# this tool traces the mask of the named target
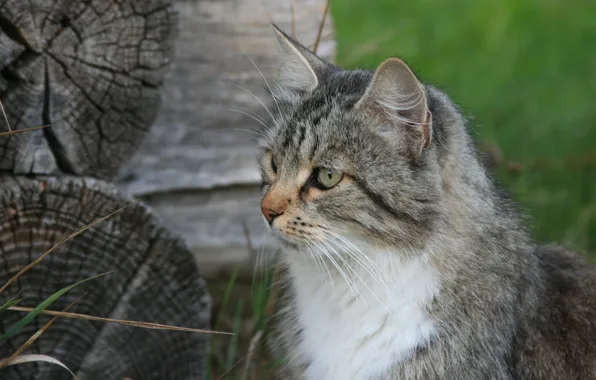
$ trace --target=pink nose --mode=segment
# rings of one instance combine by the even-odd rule
[[[274,219],[279,216],[283,214],[283,211],[279,212],[265,207],[262,204],[261,209],[262,213],[270,225],[271,225]]]
[[[287,208],[291,201],[291,198],[285,195],[283,190],[275,185],[266,193],[261,202],[261,209],[262,213],[270,225],[272,224],[275,218],[283,214]]]

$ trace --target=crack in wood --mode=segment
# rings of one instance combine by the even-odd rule
[[[172,61],[176,19],[171,0],[159,0],[138,3],[133,0],[111,1],[97,3],[58,1],[44,9],[43,5],[27,7],[18,0],[0,1],[0,35],[9,48],[0,51],[0,93],[13,127],[17,130],[48,123],[52,126],[43,131],[27,134],[11,139],[0,138],[0,170],[20,174],[49,174],[59,172],[66,174],[89,175],[105,179],[114,178],[123,163],[133,155],[156,118],[160,103],[160,91],[165,73]]]
[[[18,28],[14,24],[0,14],[0,29],[5,35],[18,44],[23,46],[30,50],[34,50],[26,40]]]
[[[67,156],[64,147],[55,132],[51,127],[52,121],[51,115],[52,109],[51,82],[48,62],[46,57],[44,65],[45,72],[44,79],[44,97],[42,115],[43,124],[51,126],[41,130],[44,136],[59,168],[63,173],[70,174],[77,174],[74,166]]]

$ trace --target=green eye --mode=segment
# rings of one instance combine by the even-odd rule
[[[317,180],[321,187],[325,189],[329,189],[335,186],[342,180],[344,172],[328,168],[320,167],[322,168],[318,168],[317,176]]]

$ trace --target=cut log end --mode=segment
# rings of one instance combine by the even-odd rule
[[[157,224],[153,216],[143,204],[134,204],[62,245],[8,288],[1,296],[5,300],[15,296],[25,299],[21,305],[33,307],[56,291],[79,280],[110,271],[114,273],[91,281],[81,288],[76,288],[59,299],[50,309],[60,310],[84,294],[83,298],[69,311],[96,316],[166,324],[201,329],[209,329],[211,301],[191,254],[182,242]],[[127,377],[134,379],[195,379],[204,377],[208,338],[206,334],[152,330],[114,324],[60,318],[31,346],[30,353],[48,354],[62,361],[82,379],[116,379]],[[59,179],[16,179],[0,177],[0,281],[3,285],[12,276],[63,238],[87,224],[123,206],[128,202],[110,185],[102,181],[67,177]],[[2,379],[66,379],[70,375],[61,368],[47,364],[23,364],[2,369]],[[0,345],[0,357],[7,357],[49,319],[41,316],[6,344]],[[6,310],[0,321],[0,329],[2,334],[25,314]]]
[[[0,3],[0,96],[13,130],[43,125],[52,126],[32,133],[24,133],[10,137],[0,137],[0,170],[20,174],[47,174],[62,173],[93,176],[106,179],[114,178],[122,164],[134,154],[157,115],[160,103],[160,89],[166,69],[172,61],[176,19],[172,0],[136,1],[132,0],[70,1],[33,1],[10,0]],[[8,131],[8,127],[0,117],[0,131]]]

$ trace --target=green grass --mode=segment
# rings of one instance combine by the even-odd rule
[[[338,48],[337,63],[342,66],[374,68],[388,56],[398,56],[406,60],[423,80],[444,89],[472,120],[479,143],[495,144],[502,150],[505,162],[521,163],[525,169],[518,175],[503,167],[497,170],[497,177],[531,217],[535,237],[540,241],[557,241],[596,255],[596,105],[596,3],[584,1],[540,0],[430,0],[408,1],[382,0],[333,0],[331,9],[336,28]]]

